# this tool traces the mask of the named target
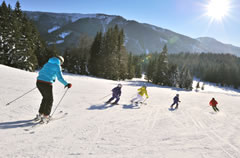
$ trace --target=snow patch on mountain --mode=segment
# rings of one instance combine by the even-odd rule
[[[59,44],[64,43],[64,40],[60,40],[56,41],[56,44]]]
[[[153,30],[159,32],[165,32],[165,30],[163,29],[152,25],[146,24],[145,26],[149,27]]]
[[[87,18],[96,18],[96,14],[71,14],[71,21],[74,22],[80,19]]]
[[[168,40],[164,39],[160,37],[160,43],[168,43]]]
[[[61,27],[59,26],[55,26],[47,31],[49,32],[47,33],[50,33],[59,29]]]
[[[195,52],[201,52],[199,53],[204,52],[204,50],[200,48],[195,45],[191,45],[192,51]]]
[[[144,50],[139,42],[139,40],[135,40],[136,44],[136,45],[140,50]]]
[[[149,50],[147,48],[145,51],[146,54],[149,54]]]
[[[57,44],[65,43],[64,42],[64,40],[58,40],[55,42],[48,42],[48,45]]]
[[[69,32],[61,32],[63,33],[59,34],[59,37],[63,38],[63,39],[71,33],[71,31],[67,31]]]
[[[125,47],[128,42],[129,38],[125,32],[125,36],[124,34],[125,38],[125,40],[123,45],[124,45]]]
[[[104,22],[108,25],[112,20],[116,18],[115,16],[110,16],[100,15],[96,17],[99,18],[97,19],[104,20]]]
[[[101,20],[102,28],[103,28],[102,31],[105,32],[107,31],[108,25],[112,20],[116,18],[117,17],[111,16],[100,15],[96,17]]]

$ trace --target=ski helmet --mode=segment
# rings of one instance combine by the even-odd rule
[[[62,56],[58,56],[56,57],[60,60],[61,64],[61,66],[64,62],[64,58]]]
[[[118,84],[118,87],[122,87],[122,84]]]
[[[176,94],[176,96],[179,96],[179,94]]]

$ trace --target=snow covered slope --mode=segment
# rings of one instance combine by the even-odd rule
[[[140,108],[132,107],[129,101],[136,93],[138,88],[144,83],[141,79],[121,82],[123,85],[120,105],[110,106],[104,106],[103,102],[108,99],[107,95],[111,93],[111,89],[119,83],[115,81],[101,79],[83,76],[64,74],[65,79],[74,85],[66,95],[56,112],[62,111],[69,113],[66,117],[49,123],[31,131],[24,131],[31,126],[30,120],[34,117],[38,110],[41,99],[40,93],[36,90],[6,107],[7,103],[35,87],[37,73],[31,73],[0,65],[1,82],[0,87],[0,158],[73,158],[106,158],[240,158],[240,106],[239,108],[240,96],[238,92],[222,90],[216,87],[206,85],[204,91],[185,91],[178,89],[157,86],[147,83],[149,96],[148,103]],[[54,85],[54,108],[65,91],[62,85],[58,81]],[[176,93],[180,94],[181,103],[178,111],[169,111],[168,108],[172,103],[172,99]],[[215,114],[207,104],[213,96],[219,103],[220,113]]]

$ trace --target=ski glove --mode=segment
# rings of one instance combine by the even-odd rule
[[[67,88],[65,87],[70,88],[73,86],[71,85],[73,84],[69,83],[64,87]]]

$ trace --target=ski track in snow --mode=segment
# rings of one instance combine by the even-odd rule
[[[50,158],[54,157],[63,158],[83,158],[174,158],[178,157],[187,158],[240,158],[240,126],[239,108],[240,96],[235,92],[229,92],[220,91],[212,86],[210,90],[206,85],[206,91],[186,91],[157,86],[148,83],[148,90],[149,98],[146,105],[142,105],[139,107],[133,107],[129,101],[136,96],[137,89],[141,86],[142,80],[138,79],[134,79],[131,81],[120,81],[123,85],[122,94],[119,105],[104,104],[111,96],[102,98],[110,93],[112,88],[120,82],[83,76],[64,74],[64,78],[73,84],[73,87],[69,90],[56,112],[61,111],[69,113],[66,117],[60,119],[41,126],[29,131],[23,131],[33,125],[30,121],[37,113],[41,99],[40,93],[36,90],[7,106],[6,104],[34,87],[37,73],[32,73],[19,70],[0,65],[1,80],[4,84],[0,84],[0,135],[1,157],[14,158],[12,157],[41,158],[43,154],[45,158]],[[56,104],[62,96],[65,90],[60,82],[56,82],[53,89],[54,93],[54,110]],[[178,110],[172,111],[168,110],[176,93],[179,93],[181,102]],[[218,100],[220,112],[215,114],[208,103],[213,96]]]

